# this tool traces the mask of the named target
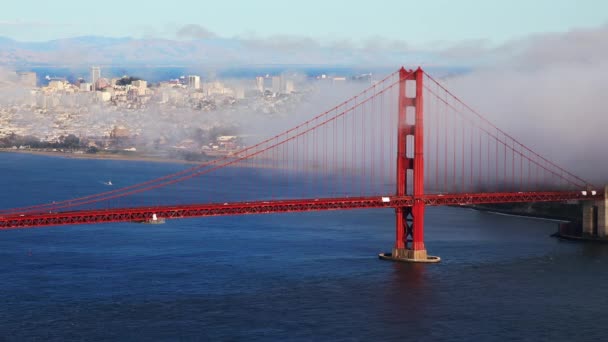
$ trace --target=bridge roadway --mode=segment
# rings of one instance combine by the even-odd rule
[[[152,220],[154,214],[157,218],[168,219],[213,216],[224,216],[254,214],[302,212],[315,211],[407,207],[412,206],[415,199],[411,196],[396,197],[389,195],[385,196],[331,198],[323,198],[288,200],[279,200],[202,204],[167,206],[123,208],[31,213],[19,213],[0,216],[0,230],[31,227],[119,222],[146,222]],[[487,193],[433,194],[425,195],[421,199],[426,205],[433,206],[529,202],[557,202],[569,200],[600,200],[604,198],[604,191],[595,194],[571,191],[567,192],[519,192]]]

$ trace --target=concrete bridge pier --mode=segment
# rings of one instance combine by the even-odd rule
[[[597,226],[598,236],[602,238],[608,238],[608,220],[607,222],[608,216],[608,185],[603,189],[604,193],[604,197],[602,200],[596,201],[597,219]]]
[[[597,230],[596,211],[595,202],[591,201],[584,201],[582,209],[582,230],[583,236],[592,237],[597,236]]]
[[[583,204],[583,214],[582,212],[583,219],[582,226],[583,236],[592,237],[597,237],[605,239],[608,239],[608,185],[603,189],[604,193],[604,199],[597,201],[585,201]]]

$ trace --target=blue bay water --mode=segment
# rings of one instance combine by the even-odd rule
[[[169,220],[165,225],[111,224],[54,227],[0,231],[0,340],[14,341],[115,340],[280,340],[369,341],[382,340],[449,341],[492,340],[602,340],[608,331],[606,314],[608,273],[608,247],[561,242],[548,236],[556,230],[556,222],[496,215],[457,208],[428,208],[426,223],[426,243],[430,254],[442,256],[442,263],[435,265],[399,264],[377,260],[377,252],[390,251],[394,236],[394,216],[391,210],[370,210]],[[107,190],[102,183],[108,180],[123,185],[152,178],[188,167],[177,164],[143,162],[71,159],[7,153],[0,154],[0,209]],[[243,191],[226,187],[225,192]]]

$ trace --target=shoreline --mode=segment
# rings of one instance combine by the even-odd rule
[[[191,165],[201,164],[213,160],[213,159],[202,161],[190,161],[182,159],[175,159],[150,156],[134,155],[116,154],[99,152],[94,154],[62,152],[26,150],[0,148],[0,153],[8,153],[23,154],[44,156],[53,157],[73,159],[104,160],[129,161],[139,162],[140,161],[164,163],[193,164]]]
[[[538,219],[549,221],[560,222],[572,222],[573,218],[547,215],[531,213],[527,213],[509,210],[503,210],[499,209],[482,207],[474,206],[463,206],[477,211],[489,213],[497,215],[507,215],[511,216]],[[463,207],[462,205],[458,207]]]
[[[561,240],[576,242],[590,243],[601,244],[608,244],[608,239],[604,238],[600,238],[595,236],[583,236],[585,235],[580,236],[568,234],[564,234],[559,232],[559,231],[555,233],[550,236],[553,237],[557,238]]]

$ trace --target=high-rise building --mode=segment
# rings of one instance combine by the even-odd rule
[[[256,87],[259,92],[262,93],[265,91],[265,78],[261,76],[257,76],[259,77],[256,77]]]
[[[244,99],[245,97],[245,92],[244,88],[240,87],[236,87],[235,89],[234,87],[234,97],[238,100]]]
[[[97,88],[97,82],[101,77],[101,71],[100,67],[94,66],[92,67],[91,68],[91,77],[90,75],[92,86],[93,84],[93,90],[96,90]]]
[[[295,90],[294,81],[292,80],[287,80],[285,83],[285,92],[286,94],[290,94],[294,92]]]
[[[195,90],[200,89],[200,76],[196,75],[189,75],[188,78],[188,87]]]
[[[147,88],[147,81],[143,80],[135,80],[131,82],[131,85],[134,87],[143,88]]]
[[[87,83],[83,82],[84,83],[80,83],[79,86],[80,91],[88,92],[92,90],[92,85],[91,83]]]
[[[20,84],[25,87],[32,87],[30,88],[36,87],[37,83],[37,76],[35,72],[18,72],[17,75],[18,75]]]
[[[284,93],[283,92],[283,77],[281,76],[275,76],[273,77],[272,78],[272,89],[273,93],[278,94]]]
[[[146,95],[147,87],[147,81],[143,80],[136,80],[131,82],[131,88],[136,90],[138,96],[142,96]]]

